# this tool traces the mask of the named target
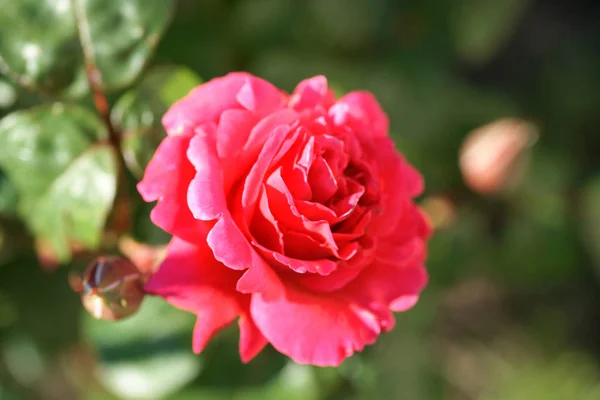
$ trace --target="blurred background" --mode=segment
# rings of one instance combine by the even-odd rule
[[[337,94],[357,89],[372,90],[390,117],[392,134],[399,148],[426,178],[427,191],[419,200],[435,227],[427,264],[432,280],[414,309],[397,315],[397,327],[377,342],[336,369],[298,366],[269,348],[249,365],[242,365],[237,354],[237,327],[220,334],[199,357],[191,353],[192,316],[175,310],[159,299],[147,299],[135,317],[115,324],[91,319],[67,283],[69,269],[79,268],[77,257],[67,266],[56,266],[51,253],[32,239],[15,212],[18,193],[5,174],[0,181],[0,400],[151,399],[200,400],[204,399],[319,400],[350,399],[447,400],[600,400],[600,3],[593,0],[197,0],[180,0],[150,65],[181,65],[206,80],[238,69],[254,73],[289,91],[303,78],[325,73]],[[44,102],[49,98],[20,88],[6,75],[0,75],[0,115]],[[162,244],[167,238],[148,222],[149,207],[137,202],[135,239]],[[3,31],[0,42],[11,40]],[[119,93],[109,99],[113,105]]]

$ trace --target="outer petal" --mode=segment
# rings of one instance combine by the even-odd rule
[[[336,125],[347,125],[353,128],[357,133],[376,136],[388,136],[389,122],[388,118],[375,98],[371,93],[362,91],[355,91],[343,96],[330,110],[330,115],[333,116]]]
[[[155,224],[171,234],[178,236],[190,242],[202,241],[205,237],[208,228],[205,223],[194,218],[188,207],[186,198],[188,185],[194,176],[194,169],[186,157],[186,151],[190,141],[190,137],[182,136],[174,136],[165,138],[158,148],[147,168],[143,180],[136,186],[145,201],[159,201],[152,211],[150,217]]]
[[[238,320],[240,332],[239,352],[243,363],[246,363],[253,359],[265,347],[268,342],[256,326],[250,315],[249,312],[242,314]]]
[[[274,301],[268,301],[258,294],[252,295],[251,306],[252,316],[258,327],[266,338],[278,351],[289,356],[297,363],[321,366],[339,366],[343,360],[376,340],[380,330],[376,317],[366,309],[347,301],[331,296],[318,296],[288,285],[285,295]]]
[[[407,296],[413,298],[419,295],[428,283],[428,273],[422,265],[400,268],[394,266],[376,263],[364,269],[356,279],[343,289],[344,295],[355,300],[360,304],[370,309],[374,312],[383,309],[388,309],[393,303],[399,311],[400,303],[398,299],[406,299]],[[413,301],[411,305],[416,304]],[[403,311],[408,308],[402,308]]]
[[[243,85],[240,89],[236,96],[236,99],[240,105],[259,116],[264,116],[269,114],[284,107],[285,99],[280,91],[267,81],[251,76],[247,76]]]
[[[192,245],[177,238],[173,238],[167,250],[167,256],[156,273],[151,278],[144,288],[147,292],[161,296],[176,307],[197,314],[198,320],[194,331],[193,348],[196,353],[200,353],[213,336],[221,329],[230,323],[240,314],[241,308],[238,296],[235,291],[235,282],[238,275],[217,262],[207,247],[199,247]]]
[[[237,284],[236,289],[242,293],[261,293],[265,299],[275,299],[281,297],[284,289],[283,284],[278,276],[268,264],[252,249],[252,265],[244,274]]]
[[[226,110],[245,107],[263,115],[276,110],[282,106],[285,99],[279,90],[266,81],[246,73],[235,72],[222,77],[214,79],[194,89],[185,97],[173,105],[165,115],[162,121],[169,135],[192,134],[197,126],[210,122],[216,122],[222,112]]]
[[[335,101],[335,98],[331,90],[329,90],[326,76],[321,75],[301,81],[297,86],[289,99],[289,106],[297,110],[310,109],[320,106],[327,109],[333,105]]]

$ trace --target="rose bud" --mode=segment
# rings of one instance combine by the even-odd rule
[[[120,257],[100,257],[91,263],[85,271],[79,281],[75,278],[71,278],[71,285],[77,291],[81,292],[83,306],[96,318],[100,319],[114,321],[125,318],[135,313],[139,308],[144,297],[142,274],[138,270],[130,261]]]
[[[424,199],[421,204],[421,208],[428,217],[432,228],[436,230],[447,228],[453,225],[456,219],[456,208],[452,201],[448,197],[440,195],[429,196]]]
[[[325,366],[339,366],[346,358],[376,342],[380,335],[394,328],[394,312],[406,311],[415,305],[428,280],[425,264],[427,242],[431,233],[430,224],[413,200],[425,190],[422,176],[397,149],[389,134],[389,120],[372,94],[357,90],[337,99],[322,75],[302,81],[289,96],[265,80],[245,73],[233,73],[201,85],[173,105],[162,119],[167,134],[147,167],[138,189],[145,201],[158,201],[150,216],[153,222],[173,236],[159,267],[144,286],[148,293],[161,296],[173,305],[198,316],[192,339],[193,350],[199,354],[216,333],[237,319],[240,331],[239,350],[243,363],[255,357],[268,343],[298,363]]]
[[[524,158],[526,151],[533,143],[537,136],[535,129],[531,124],[522,120],[509,118],[496,121],[472,131],[464,141],[460,151],[460,158],[459,162],[464,181],[471,189],[482,194],[496,193],[513,185],[523,173],[525,165]]]

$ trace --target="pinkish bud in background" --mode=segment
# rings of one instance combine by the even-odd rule
[[[474,191],[483,194],[490,194],[499,192],[515,184],[526,168],[527,151],[533,144],[537,138],[537,131],[533,125],[523,120],[512,118],[498,120],[478,128],[468,134],[463,143],[460,152],[459,166],[465,183]]]

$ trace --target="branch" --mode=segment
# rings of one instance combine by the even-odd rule
[[[131,200],[128,194],[126,174],[126,165],[121,152],[121,136],[112,124],[110,116],[110,107],[102,86],[102,75],[100,70],[96,66],[93,42],[91,36],[89,23],[86,15],[80,0],[70,0],[74,11],[76,24],[80,43],[83,53],[86,73],[95,106],[107,130],[109,145],[113,148],[117,158],[117,191],[113,208],[112,228],[118,233],[129,232],[131,225]]]

